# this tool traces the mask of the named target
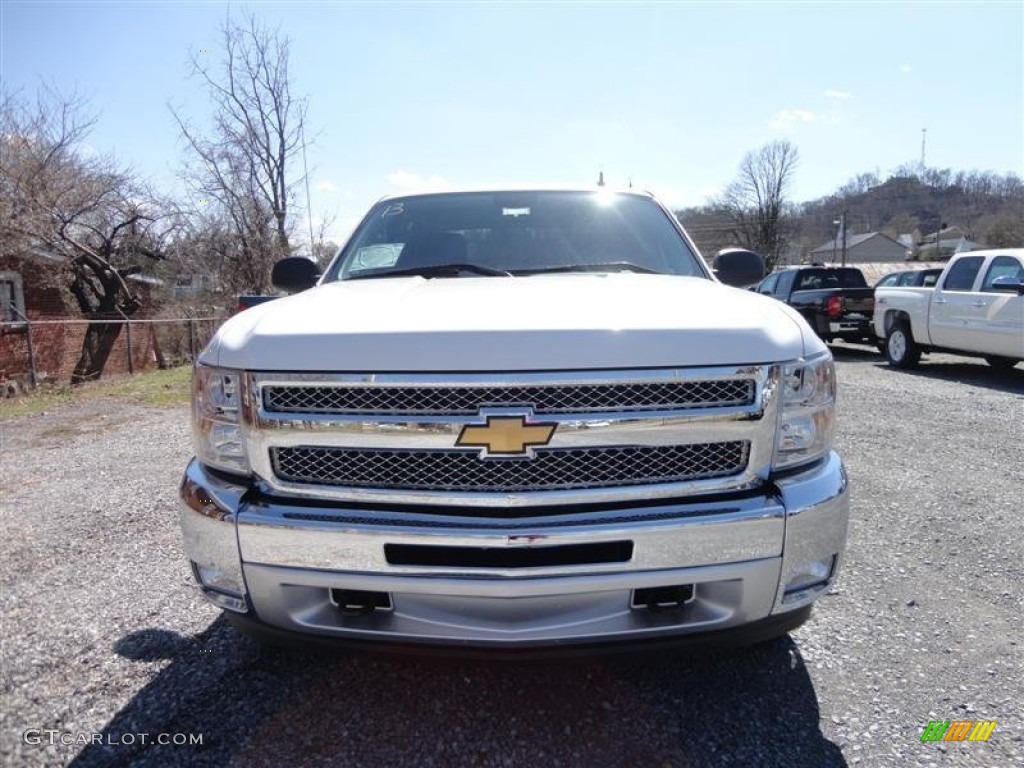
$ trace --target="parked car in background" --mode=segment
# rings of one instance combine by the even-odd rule
[[[903,368],[914,367],[923,353],[938,351],[982,357],[993,367],[1009,369],[1024,359],[1024,248],[967,252],[954,256],[945,268],[934,289],[910,287],[881,287],[877,289],[874,327],[877,337],[884,342],[884,355],[892,366]]]
[[[783,269],[768,276],[754,289],[759,293],[773,297],[789,305],[798,311],[822,339],[827,342],[837,339],[855,342],[875,343],[871,325],[874,306],[874,293],[859,269],[849,267],[801,266]]]
[[[935,285],[943,270],[939,268],[930,268],[926,269],[908,270],[893,272],[885,275],[875,284],[874,288],[899,286],[920,287],[931,287]]]

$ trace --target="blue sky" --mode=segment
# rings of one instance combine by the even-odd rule
[[[380,195],[432,186],[542,183],[592,184],[601,169],[610,183],[649,188],[674,206],[699,204],[728,184],[745,152],[777,137],[792,140],[801,153],[792,196],[799,201],[825,195],[859,172],[890,169],[920,159],[921,128],[927,128],[927,163],[934,166],[1022,173],[1024,163],[1024,3],[521,3],[293,3],[231,4],[231,11],[250,10],[291,38],[294,92],[308,96],[314,213],[336,213],[338,236]],[[32,92],[42,81],[86,95],[100,119],[88,142],[98,151],[110,152],[162,187],[174,190],[183,151],[167,104],[201,121],[208,105],[187,73],[188,50],[216,49],[227,3],[4,2],[0,6],[0,70],[5,88]]]

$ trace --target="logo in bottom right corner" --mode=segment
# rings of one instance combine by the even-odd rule
[[[920,738],[921,742],[948,741],[987,741],[997,725],[997,721],[982,721],[964,720],[962,721],[929,721]]]

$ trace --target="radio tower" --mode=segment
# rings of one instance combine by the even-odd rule
[[[921,152],[920,167],[922,170],[925,168],[926,150],[926,137],[927,129],[922,127],[922,135]]]

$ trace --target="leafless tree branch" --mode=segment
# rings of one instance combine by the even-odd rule
[[[797,147],[787,141],[775,141],[745,155],[740,165],[738,176],[712,206],[731,223],[733,236],[742,246],[761,252],[770,268],[777,264],[787,244],[790,227],[787,196],[798,161]]]
[[[288,70],[289,42],[276,31],[267,31],[251,14],[236,23],[229,16],[222,27],[223,57],[218,70],[196,53],[190,58],[191,72],[208,93],[214,111],[209,132],[200,131],[172,108],[172,112],[192,159],[183,173],[198,198],[217,201],[194,207],[190,214],[194,224],[208,227],[208,252],[229,274],[223,275],[228,285],[247,291],[268,291],[270,266],[277,259],[292,252],[291,236],[295,225],[291,202],[301,177],[291,169],[300,150],[306,103],[292,97]],[[225,237],[234,238],[237,247],[227,247]]]
[[[39,250],[58,257],[53,270],[55,284],[66,284],[86,318],[97,319],[115,314],[132,315],[141,305],[123,276],[141,269],[136,260],[140,255],[155,260],[162,259],[162,235],[157,229],[158,214],[145,212],[142,202],[152,195],[109,157],[102,157],[83,145],[95,119],[84,115],[84,102],[76,96],[63,96],[52,89],[43,88],[32,104],[15,94],[5,94],[0,104],[0,247],[7,253],[28,255]],[[89,327],[72,381],[76,383],[99,376],[121,327],[94,324]]]

